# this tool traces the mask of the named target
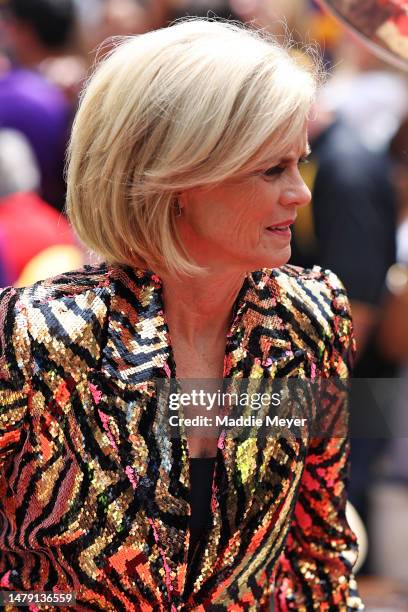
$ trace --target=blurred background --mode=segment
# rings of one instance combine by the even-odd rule
[[[351,435],[350,519],[360,538],[359,585],[368,610],[387,611],[408,610],[408,293],[408,73],[401,62],[387,63],[364,42],[358,30],[377,45],[385,43],[396,55],[408,57],[408,2],[401,0],[337,0],[330,3],[355,27],[349,28],[310,0],[0,0],[0,286],[22,286],[97,260],[75,240],[64,214],[65,187],[63,174],[65,150],[81,87],[96,57],[110,48],[109,37],[142,33],[168,25],[183,15],[214,16],[247,22],[283,37],[288,31],[297,43],[318,43],[329,75],[318,97],[309,128],[312,151],[311,162],[302,169],[313,196],[311,207],[300,209],[293,236],[292,264],[307,266],[317,264],[335,271],[345,284],[351,301],[358,348],[355,376],[364,379],[380,378],[398,380],[399,390],[388,409],[399,436],[381,436],[382,418],[372,409],[373,397],[363,392],[351,397],[351,426],[361,433],[369,415],[374,435]]]

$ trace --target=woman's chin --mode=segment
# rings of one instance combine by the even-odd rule
[[[258,265],[252,269],[271,268],[277,268],[282,266],[288,262],[291,256],[291,249],[290,244],[286,248],[274,253],[270,254],[265,254],[259,257],[258,261]]]

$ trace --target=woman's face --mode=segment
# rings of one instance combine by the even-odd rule
[[[180,236],[190,255],[199,265],[208,266],[217,271],[230,269],[242,272],[251,271],[265,267],[279,267],[289,260],[291,253],[290,241],[291,235],[290,225],[294,223],[298,207],[309,203],[311,195],[299,172],[298,164],[308,155],[307,135],[305,134],[289,149],[283,158],[278,159],[265,150],[265,161],[253,172],[244,177],[231,180],[210,189],[193,188],[182,193],[179,200],[182,209],[181,214],[177,219]]]

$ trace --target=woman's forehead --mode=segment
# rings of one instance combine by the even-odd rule
[[[284,149],[278,151],[270,147],[265,147],[265,160],[274,163],[281,163],[293,161],[303,157],[309,155],[311,151],[306,132]]]

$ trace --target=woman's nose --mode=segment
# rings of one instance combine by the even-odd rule
[[[304,206],[310,203],[311,199],[311,192],[307,185],[303,179],[298,169],[296,178],[283,189],[280,200],[281,204],[285,205],[289,205]]]

